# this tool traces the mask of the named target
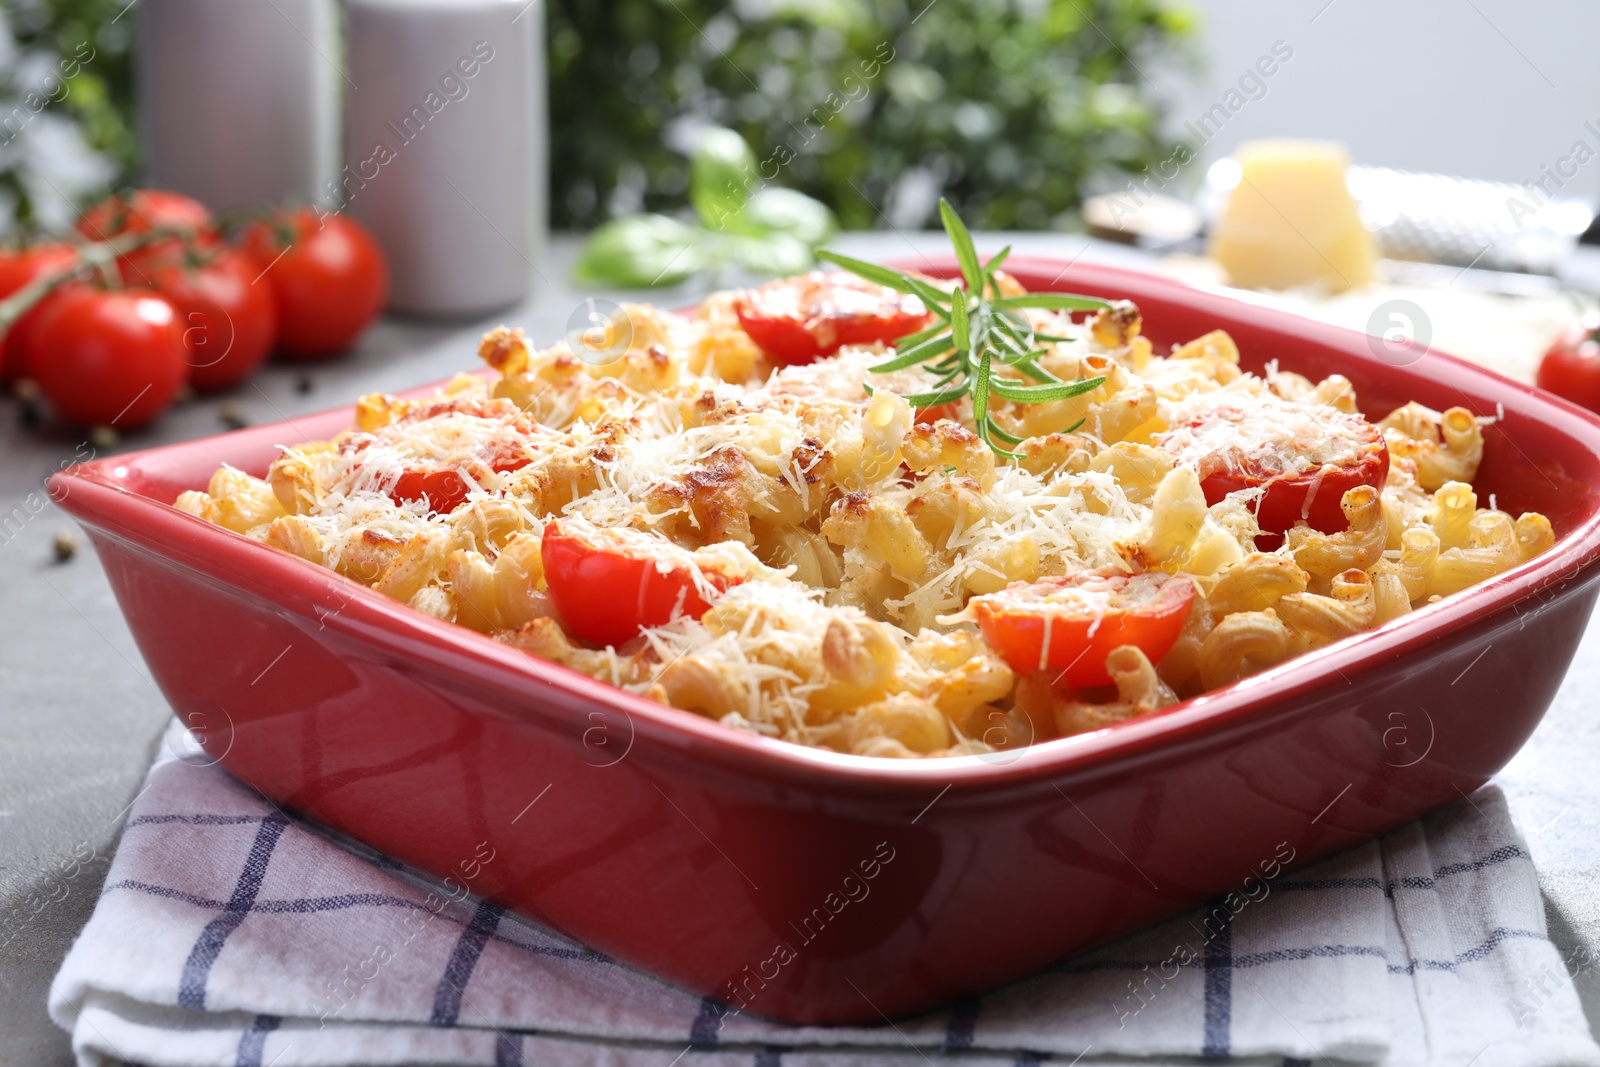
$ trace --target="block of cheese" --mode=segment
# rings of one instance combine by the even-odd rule
[[[1325,142],[1275,140],[1246,143],[1235,153],[1241,174],[1211,238],[1210,254],[1222,265],[1233,285],[1246,288],[1282,289],[1312,284],[1334,293],[1369,283],[1374,277],[1376,251],[1372,237],[1362,223],[1345,181],[1348,157],[1342,146]]]

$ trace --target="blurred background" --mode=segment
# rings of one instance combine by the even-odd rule
[[[471,328],[507,315],[556,339],[569,312],[588,322],[584,294],[670,288],[675,301],[812,267],[814,249],[830,241],[879,256],[936,250],[937,200],[947,197],[972,229],[1038,254],[1113,260],[1230,290],[1394,342],[1420,340],[1531,382],[1553,341],[1597,355],[1574,377],[1600,407],[1600,258],[1586,250],[1600,191],[1600,70],[1584,53],[1600,31],[1600,7],[1571,0],[1464,0],[1446,7],[1346,0],[270,0],[6,0],[0,33],[0,262],[54,242],[57,266],[125,218],[130,201],[101,199],[144,186],[184,193],[212,214],[199,243],[240,245],[239,228],[271,204],[339,211],[383,258],[368,312],[307,357],[283,308],[261,351],[316,361],[373,349],[365,325],[381,306],[408,326],[390,347],[409,348],[429,322]],[[70,410],[74,383],[54,387],[15,337],[4,373],[30,413],[36,377],[55,410]],[[38,255],[0,272],[0,298],[47,273]],[[189,378],[200,393],[236,387],[255,366]],[[232,343],[230,312],[177,310]]]
[[[1208,164],[1253,137],[1293,135],[1341,140],[1359,163],[1514,182],[1535,179],[1600,113],[1600,71],[1586,54],[1600,27],[1600,8],[1572,0],[1475,0],[1448,9],[1362,0],[936,0],[677,0],[555,1],[546,11],[551,143],[551,219],[556,228],[583,228],[620,213],[683,206],[688,179],[685,149],[697,123],[734,126],[758,149],[789,143],[796,154],[785,181],[828,204],[847,228],[926,227],[936,194],[947,194],[975,227],[1001,229],[1073,228],[1082,196],[1166,157],[1187,136],[1183,123],[1209,108],[1277,40],[1293,47],[1293,60],[1205,146],[1183,180],[1193,189]],[[8,0],[0,33],[0,115],[8,115],[88,41],[95,57],[68,80],[68,91],[0,147],[0,221],[70,227],[77,204],[140,175],[132,57],[138,21],[125,0]],[[805,144],[802,123],[887,43],[895,58]],[[1592,200],[1600,193],[1600,166],[1578,173],[1567,191]]]

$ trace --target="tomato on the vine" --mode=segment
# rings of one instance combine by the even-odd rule
[[[31,369],[47,398],[68,420],[87,425],[107,425],[123,430],[141,427],[163,413],[187,378],[188,369],[181,355],[182,337],[174,307],[164,296],[145,290],[102,290],[83,283],[67,283],[40,306],[41,315],[33,333]]]
[[[1105,659],[1117,646],[1135,645],[1155,664],[1175,645],[1198,589],[1188,576],[1151,572],[1130,575],[1100,570],[1015,584],[1000,592],[976,597],[970,602],[978,625],[986,640],[1018,674],[1049,671],[1055,684],[1086,688],[1111,682]]]
[[[815,271],[804,275],[780,279],[741,293],[733,306],[744,329],[758,347],[778,363],[792,365],[809,363],[851,344],[891,343],[926,326],[929,313],[920,299],[847,273]]]
[[[189,382],[199,391],[215,391],[238,383],[255,371],[268,358],[278,333],[276,304],[265,282],[253,285],[258,275],[251,260],[235,250],[221,249],[205,255],[198,263],[167,261],[148,270],[151,283],[176,309],[183,345],[183,357],[189,366]]]
[[[1537,371],[1536,385],[1593,411],[1600,412],[1600,310],[1591,310],[1564,330],[1547,351]]]
[[[164,190],[140,189],[125,195],[113,195],[94,205],[79,218],[76,230],[90,241],[109,241],[119,237],[143,235],[162,227],[190,231],[193,243],[215,244],[212,213],[201,202],[185,195]],[[154,241],[119,257],[121,272],[127,285],[149,284],[148,272],[161,261],[184,251],[184,238],[175,236]]]
[[[57,242],[48,242],[20,249],[0,248],[0,300],[7,298],[30,283],[42,277],[64,271],[76,263],[79,254],[69,245]],[[42,311],[42,302],[29,308],[0,337],[0,381],[9,381],[27,373],[28,338]]]
[[[639,634],[642,628],[660,626],[682,616],[699,618],[711,605],[694,579],[694,565],[688,552],[657,535],[629,529],[611,529],[560,518],[546,525],[540,549],[547,588],[568,633],[596,647],[620,645]],[[721,592],[740,580],[710,569],[699,568],[710,587]]]
[[[272,290],[277,304],[279,323],[278,350],[287,357],[303,360],[322,360],[343,352],[380,312],[387,298],[389,278],[384,255],[369,231],[347,216],[303,208],[283,211],[244,230],[243,244]]]

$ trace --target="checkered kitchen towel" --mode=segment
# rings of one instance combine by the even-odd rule
[[[1197,911],[940,1014],[873,1027],[794,1027],[743,1015],[644,975],[485,902],[468,899],[434,912],[425,880],[384,857],[358,854],[287,816],[216,767],[164,753],[134,806],[94,915],[62,966],[49,1009],[70,1033],[80,1064],[213,1065],[438,1064],[779,1065],[798,1067],[919,1064],[941,1056],[979,1065],[1046,1062],[1174,1064],[1221,1058],[1273,1067],[1334,1061],[1448,1067],[1600,1065],[1570,977],[1546,934],[1540,894],[1527,852],[1497,788],[1314,868],[1281,877],[1207,938]],[[179,731],[166,748],[184,751]]]

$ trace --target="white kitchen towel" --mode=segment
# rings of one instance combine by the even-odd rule
[[[1600,1062],[1570,977],[1549,939],[1534,869],[1499,791],[1491,786],[1436,815],[1308,869],[1247,885],[1231,897],[937,1014],[873,1026],[801,1027],[767,1021],[663,983],[481,900],[444,903],[445,890],[389,859],[334,839],[279,809],[205,760],[176,727],[132,810],[97,907],[54,982],[49,1011],[72,1036],[79,1064],[210,1065],[482,1064],[818,1067],[921,1064],[942,1057],[973,1064],[1234,1063],[1284,1066],[1370,1062],[1393,1067],[1582,1067]]]

